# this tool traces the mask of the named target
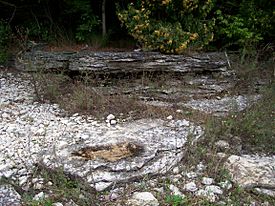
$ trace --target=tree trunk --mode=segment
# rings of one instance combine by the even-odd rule
[[[102,36],[104,37],[106,34],[106,10],[105,12],[106,4],[106,0],[102,0]]]

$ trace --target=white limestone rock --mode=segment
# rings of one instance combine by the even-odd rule
[[[224,97],[220,99],[207,99],[191,100],[188,102],[184,104],[184,106],[197,110],[207,113],[215,114],[215,115],[219,116],[223,116],[227,114],[231,111],[242,111],[247,108],[252,104],[259,100],[261,96],[259,95],[253,95],[247,96],[237,95],[239,96]]]
[[[219,183],[218,185],[222,188],[226,190],[228,190],[232,188],[232,183],[230,181],[226,180],[224,181]]]
[[[189,173],[185,173],[185,176],[190,179],[196,178],[198,175],[196,172],[187,172]]]
[[[172,185],[169,185],[169,188],[173,195],[177,195],[183,197],[184,199],[185,195],[179,190],[179,188],[174,185],[170,184]]]
[[[52,206],[63,206],[63,204],[59,202],[55,202],[57,203],[53,203]]]
[[[172,171],[174,175],[175,174],[179,174],[180,170],[179,167],[174,167]]]
[[[214,183],[214,179],[212,178],[207,177],[203,177],[202,180],[202,184],[206,185],[210,185]]]
[[[207,199],[209,201],[213,203],[214,202],[217,200],[217,196],[213,193],[202,189],[200,189],[194,194],[199,197],[203,197]]]
[[[37,194],[33,197],[33,200],[40,201],[38,200],[42,200],[48,197],[48,195],[43,192],[41,192]]]
[[[262,189],[266,189],[275,188],[275,177],[274,173],[275,163],[275,156],[267,156],[247,155],[239,156],[235,155],[231,155],[228,159],[227,164],[226,162],[226,167],[229,171],[232,177],[233,182],[238,184],[242,187],[248,189],[258,188]]]
[[[168,120],[172,120],[174,118],[172,117],[174,116],[170,115],[165,118]]]
[[[117,124],[117,120],[113,119],[111,120],[110,121],[110,125],[116,125]]]
[[[128,205],[131,206],[159,206],[159,202],[158,201],[154,196],[152,193],[148,192],[135,192],[131,198],[131,199],[128,200]]]
[[[222,189],[218,186],[214,185],[209,185],[205,187],[205,191],[208,193],[212,193],[220,195],[224,194],[223,193]]]
[[[198,190],[197,186],[195,182],[190,182],[186,184],[185,183],[184,188],[185,190],[190,192],[194,192]]]
[[[95,189],[98,191],[102,191],[106,189],[111,185],[113,184],[110,182],[105,182],[107,183],[103,182],[100,182],[95,184]]]
[[[226,141],[224,140],[220,140],[216,142],[215,145],[216,147],[222,150],[229,149],[230,147],[229,143]]]
[[[107,121],[110,122],[110,120],[114,120],[116,118],[115,115],[111,114],[109,114],[106,118]]]

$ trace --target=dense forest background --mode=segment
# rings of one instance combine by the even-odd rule
[[[62,0],[58,1],[52,0],[0,0],[0,59],[2,63],[7,58],[9,45],[20,42],[35,41],[58,45],[63,44],[87,44],[92,46],[96,44],[100,47],[125,47],[137,44],[145,50],[154,50],[166,53],[174,53],[179,54],[184,53],[187,49],[196,50],[207,49],[205,50],[229,49],[233,50],[244,49],[248,50],[268,46],[273,47],[274,39],[274,28],[275,2],[268,0],[135,0]]]

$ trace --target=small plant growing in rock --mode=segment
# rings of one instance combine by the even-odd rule
[[[170,205],[173,206],[180,206],[185,204],[186,203],[185,199],[181,196],[177,195],[169,195],[167,196],[166,197],[165,202]]]

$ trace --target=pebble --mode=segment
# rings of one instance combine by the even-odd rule
[[[218,186],[214,185],[210,185],[205,187],[205,191],[209,193],[212,193],[220,195],[224,193],[223,192],[222,189]]]
[[[110,125],[114,125],[118,123],[117,122],[115,119],[111,119],[113,120],[110,120]]]
[[[228,190],[232,188],[232,183],[230,181],[226,180],[227,181],[220,182],[219,185],[221,188]]]
[[[186,197],[185,196],[179,189],[179,188],[171,184],[170,186],[169,184],[169,188],[173,195],[178,195],[182,197]]]
[[[152,193],[148,192],[135,192],[132,196],[128,201],[128,205],[135,206],[159,206],[159,202],[158,201],[154,196]]]
[[[175,174],[179,174],[180,170],[179,167],[174,167],[172,171],[174,175]]]
[[[41,192],[37,194],[33,197],[33,201],[34,200],[38,201],[46,198],[48,196],[43,192]]]
[[[195,195],[200,197],[204,197],[208,200],[213,203],[214,202],[216,201],[217,197],[214,193],[201,189],[199,190],[195,193]]]
[[[203,177],[202,180],[202,184],[206,185],[210,185],[214,183],[214,179],[213,178]]]
[[[226,141],[224,140],[220,140],[216,142],[215,145],[216,147],[222,150],[229,149],[230,147],[229,143]]]
[[[114,120],[115,118],[116,117],[112,114],[110,114],[106,117],[106,121],[107,119],[109,123],[110,120]]]
[[[196,178],[198,175],[197,173],[193,172],[187,172],[189,173],[185,173],[185,176],[190,179]]]
[[[165,118],[168,120],[172,120],[174,118],[172,117],[174,116],[170,115]]]
[[[203,172],[201,171],[205,170],[206,166],[201,162],[197,165],[197,171],[199,172]]]
[[[184,188],[185,190],[190,192],[194,192],[198,190],[197,186],[195,182],[191,182],[186,184],[185,183]]]
[[[57,203],[53,203],[52,206],[63,206],[63,204],[59,202],[55,202]]]
[[[177,109],[179,110],[176,110],[177,113],[183,113],[183,110]]]

